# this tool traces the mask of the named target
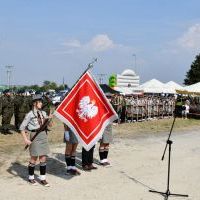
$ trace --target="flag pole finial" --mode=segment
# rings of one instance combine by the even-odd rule
[[[97,62],[97,58],[93,58],[93,61],[90,63],[88,65],[87,71],[92,68],[94,63]]]

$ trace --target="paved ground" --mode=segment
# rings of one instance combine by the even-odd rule
[[[51,147],[52,154],[50,156],[48,164],[48,180],[51,184],[51,188],[45,188],[41,185],[35,186],[30,186],[26,181],[26,157],[23,152],[16,163],[16,155],[11,159],[4,163],[1,170],[0,178],[0,200],[30,200],[43,199],[64,200],[68,199],[73,200],[103,200],[155,200],[164,199],[164,197],[159,195],[148,192],[149,189],[153,189],[166,192],[167,172],[167,165],[168,153],[162,163],[161,158],[164,148],[168,132],[159,136],[144,136],[131,139],[131,137],[127,138],[115,138],[114,144],[111,146],[110,157],[113,166],[110,168],[103,168],[99,166],[97,171],[89,172],[82,172],[81,176],[77,177],[69,177],[65,175],[65,168],[63,152],[65,148],[63,144]],[[173,134],[172,159],[171,178],[171,182],[170,186],[171,192],[189,194],[189,198],[175,197],[171,197],[168,199],[179,199],[200,200],[200,134],[196,130],[189,133],[179,133]],[[96,148],[95,157],[98,158]]]

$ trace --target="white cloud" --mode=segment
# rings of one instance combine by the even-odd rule
[[[79,41],[80,40],[76,39],[67,40],[60,45],[64,46],[66,49],[64,50],[65,52],[67,48],[68,49],[74,49],[86,51],[101,52],[109,50],[115,47],[116,46],[112,40],[107,36],[109,35],[103,34],[99,34],[95,36],[90,40],[84,44]]]
[[[179,45],[183,48],[187,49],[198,50],[200,49],[200,24],[196,24],[192,26],[177,40]]]
[[[115,46],[113,42],[108,36],[109,35],[104,34],[100,34],[98,35],[97,35],[90,40],[92,41],[90,41],[85,45],[86,47],[95,51],[105,51],[111,49]]]

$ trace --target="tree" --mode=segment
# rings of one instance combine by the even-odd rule
[[[67,84],[63,85],[64,84],[60,85],[56,85],[58,84],[52,81],[44,80],[46,81],[44,81],[42,86],[37,85],[33,85],[25,86],[19,88],[18,86],[18,88],[16,87],[12,88],[16,91],[19,89],[28,90],[34,89],[33,90],[42,92],[46,92],[51,89],[52,90],[60,91],[61,90],[69,89]]]
[[[47,86],[51,84],[51,82],[47,80],[46,80],[44,81],[43,82],[43,86]]]
[[[184,80],[184,84],[186,85],[190,85],[195,83],[200,82],[200,53],[199,56],[198,54],[193,62],[192,62],[190,70],[186,73],[186,78]]]
[[[67,84],[63,85],[64,84],[60,85],[56,88],[56,91],[65,90],[69,90],[69,88]]]
[[[45,91],[49,90],[50,89],[56,90],[55,89],[57,88],[57,84],[54,82],[49,81],[45,80],[43,83],[42,89]]]
[[[36,85],[32,85],[31,84],[30,89],[36,90],[34,91],[39,91],[40,90],[40,86]]]

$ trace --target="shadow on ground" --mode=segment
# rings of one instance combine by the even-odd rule
[[[67,175],[66,174],[66,167],[65,163],[59,160],[60,159],[52,158],[47,158],[47,177],[49,173],[50,174],[57,177],[65,179],[68,179],[66,180],[73,178],[73,176]],[[7,170],[7,172],[13,176],[13,178],[15,177],[19,177],[24,180],[27,181],[28,173],[27,169],[27,165],[25,165],[21,163],[17,162],[13,162],[9,167]],[[36,174],[40,174],[39,173],[39,165],[36,165],[35,170]],[[40,178],[38,176],[38,175],[36,175],[36,179]]]
[[[81,170],[82,170],[82,153],[81,152],[77,152],[76,155],[76,167]],[[65,161],[65,154],[59,153],[54,153],[53,156],[54,154],[55,158],[59,160],[64,163]],[[94,164],[99,165],[99,160],[95,158],[93,160]]]
[[[129,175],[125,172],[124,171],[120,171],[120,173],[127,177],[127,178],[131,180],[137,184],[141,185],[142,186],[147,189],[148,189],[148,193],[150,189],[152,191],[156,191],[156,190],[147,185],[141,181]],[[165,199],[163,200],[168,200],[168,197],[167,196],[163,194],[158,194],[157,192],[157,195],[159,195],[163,197]]]

